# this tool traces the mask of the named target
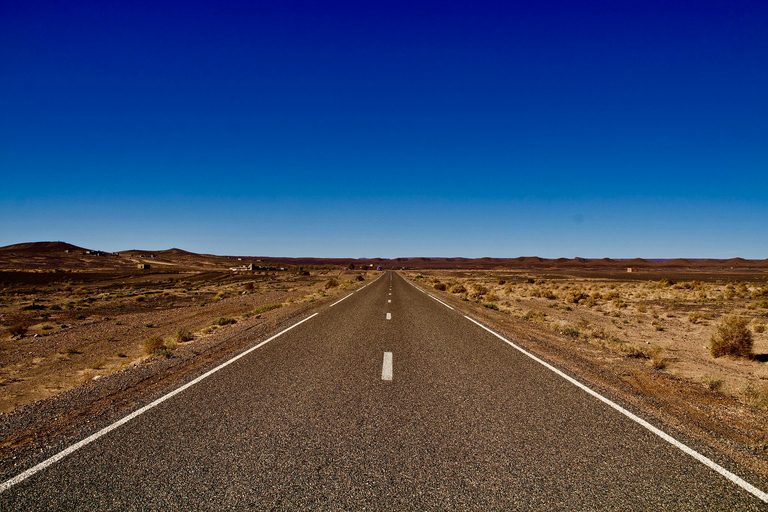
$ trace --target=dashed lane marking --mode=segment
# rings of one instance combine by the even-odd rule
[[[389,381],[393,380],[393,365],[392,352],[384,352],[382,370],[382,374],[381,376],[382,380]]]
[[[387,320],[391,320],[391,313],[389,312],[386,313],[386,318]]]

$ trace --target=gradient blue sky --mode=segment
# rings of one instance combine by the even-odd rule
[[[101,250],[181,248],[214,254],[363,257],[436,256],[649,257],[768,258],[768,2],[712,1],[371,2],[277,1],[250,2],[134,1],[0,2],[0,245],[55,239]]]

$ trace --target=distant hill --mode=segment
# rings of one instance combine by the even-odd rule
[[[32,253],[55,252],[63,252],[67,250],[74,251],[87,251],[87,249],[64,242],[58,241],[42,241],[40,242],[31,242],[15,244],[3,247],[0,247],[0,251],[9,252],[28,252]]]
[[[351,263],[357,268],[375,268],[379,266],[385,269],[496,269],[572,269],[576,271],[603,271],[624,272],[630,267],[641,272],[653,270],[768,270],[768,260],[746,260],[742,258],[733,258],[725,260],[685,258],[669,259],[604,259],[566,258],[549,259],[533,256],[509,258],[418,257],[382,258],[300,258],[253,256],[223,256],[195,253],[178,248],[155,251],[145,250],[131,250],[112,253],[87,249],[61,241],[46,241],[21,243],[0,248],[0,270],[42,270],[67,269],[79,271],[136,271],[139,265],[148,265],[152,271],[207,271],[226,270],[232,267],[253,263],[258,266],[278,268],[297,267],[346,267]]]

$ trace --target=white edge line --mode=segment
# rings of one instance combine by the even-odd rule
[[[353,292],[351,293],[339,300],[329,306],[329,308],[334,306],[341,302],[353,294],[355,292]],[[366,286],[362,287],[357,291],[364,289],[363,288]]]
[[[454,310],[454,308],[442,301],[436,297],[426,292],[425,292],[428,296],[440,303],[448,308],[452,310]]]
[[[764,502],[768,503],[768,493],[762,491],[703,455],[672,437],[656,427],[578,381],[505,338],[472,318],[464,315],[469,320],[500,339],[518,351],[544,366],[561,377],[647,429],[672,445],[691,456],[706,466],[720,474],[743,489],[752,494]]]
[[[16,476],[0,484],[0,494],[35,474],[103,436],[176,395],[189,388],[236,361],[319,314],[315,313],[298,322],[258,344],[232,358],[186,384],[174,390],[84,439],[72,445],[46,460],[30,468]]]

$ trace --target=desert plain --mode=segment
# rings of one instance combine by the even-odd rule
[[[768,469],[768,260],[605,260],[521,258],[505,259],[426,258],[354,259],[279,258],[201,255],[177,249],[107,253],[60,242],[40,242],[0,247],[0,473],[9,474],[33,452],[77,438],[84,424],[96,424],[124,412],[278,330],[284,325],[377,278],[383,270],[395,270],[426,291],[485,322],[534,353],[711,450],[722,452],[766,479]],[[749,338],[749,353],[713,356],[712,345],[729,322],[738,324],[741,335]]]

